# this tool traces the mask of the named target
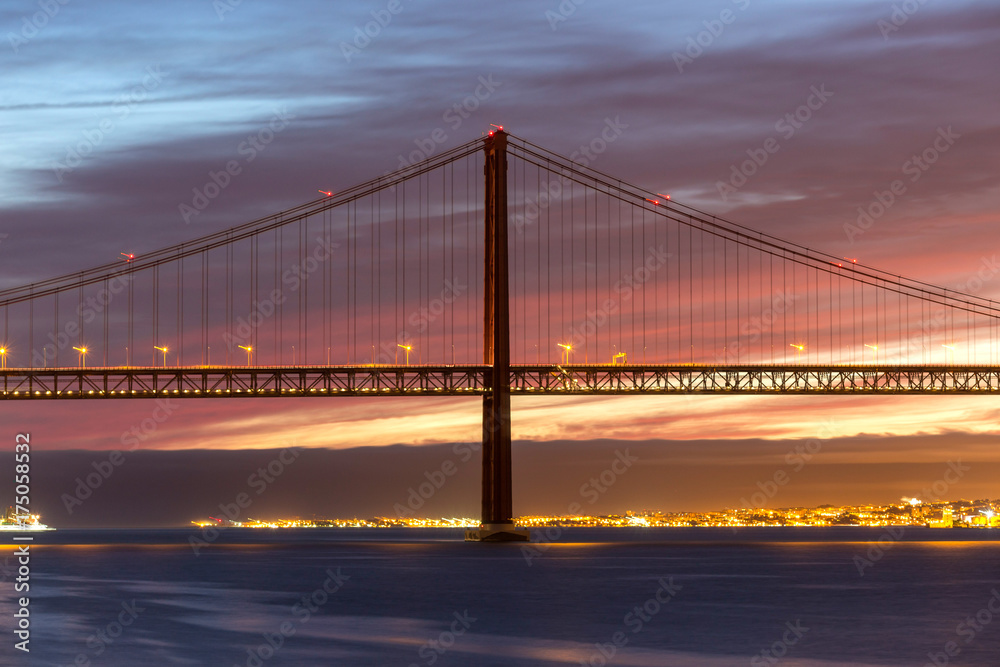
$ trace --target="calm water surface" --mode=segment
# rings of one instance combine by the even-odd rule
[[[276,665],[497,665],[748,666],[929,665],[1000,665],[1000,531],[947,531],[909,528],[898,540],[881,529],[566,529],[552,544],[514,545],[467,544],[452,530],[226,531],[196,556],[188,541],[192,531],[60,531],[37,537],[31,554],[31,653],[14,650],[15,593],[9,569],[0,585],[3,636],[0,662],[13,665],[204,665],[260,667]]]

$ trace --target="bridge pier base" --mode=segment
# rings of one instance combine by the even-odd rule
[[[486,542],[505,542],[526,541],[530,541],[530,531],[526,528],[518,528],[512,521],[499,524],[482,524],[477,528],[466,529],[465,534],[465,541]]]

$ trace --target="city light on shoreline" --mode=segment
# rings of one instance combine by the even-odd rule
[[[706,512],[628,511],[622,514],[596,515],[531,515],[514,517],[518,526],[537,527],[554,525],[584,527],[816,527],[851,526],[859,527],[918,526],[937,528],[1000,528],[1000,500],[964,500],[924,502],[914,498],[903,498],[898,504],[889,505],[831,506],[780,508],[745,507]],[[478,526],[480,522],[475,518],[377,517],[367,518],[302,519],[298,518],[230,520],[212,518],[191,522],[200,527],[266,528],[271,529],[296,528],[453,528]]]

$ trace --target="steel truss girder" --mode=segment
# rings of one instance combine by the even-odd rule
[[[353,396],[481,396],[488,393],[491,368],[485,365],[453,366],[222,367],[156,368],[152,367],[0,369],[0,399],[10,400],[151,398],[167,396],[184,398]],[[510,391],[512,395],[601,394],[977,394],[1000,393],[1000,366],[724,366],[688,365],[510,365]]]
[[[193,398],[352,396],[400,396],[481,395],[486,393],[488,366],[426,366],[262,367],[105,368],[13,369],[0,370],[0,400],[81,399],[95,398],[108,399],[169,397]]]

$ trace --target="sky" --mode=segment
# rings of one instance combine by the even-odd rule
[[[124,2],[52,4],[48,14],[33,2],[6,2],[0,9],[0,175],[0,289],[104,264],[126,248],[142,254],[313,200],[318,188],[340,188],[386,173],[435,135],[435,153],[479,137],[492,123],[567,156],[615,122],[624,128],[593,166],[643,187],[781,238],[896,273],[992,298],[1000,297],[996,166],[1000,6],[993,3],[787,2],[508,2],[495,12],[471,2],[244,2],[200,0],[147,8]],[[816,438],[833,443],[769,504],[885,501],[918,493],[958,457],[976,465],[953,495],[996,498],[996,410],[988,397],[712,397],[514,397],[515,476],[538,484],[516,483],[515,512],[560,512],[583,482],[605,469],[618,446],[645,442],[631,482],[603,492],[594,509],[707,509],[734,504],[772,475],[783,453]],[[464,399],[349,399],[259,401],[20,402],[0,405],[3,439],[27,431],[50,470],[38,491],[45,518],[56,526],[183,522],[213,512],[254,469],[253,451],[287,447],[341,450],[358,469],[386,466],[391,481],[371,485],[362,473],[340,476],[336,493],[318,479],[279,480],[260,499],[260,511],[326,514],[387,512],[386,499],[402,496],[444,460],[454,443],[476,442],[481,431],[479,401]],[[114,480],[86,502],[106,509],[70,513],[60,499],[113,449],[127,452]],[[196,467],[200,500],[164,513],[155,494],[141,493],[152,460],[164,450],[163,488],[186,489]],[[240,160],[242,171],[200,213],[185,220],[183,205],[229,160]],[[479,509],[474,479],[466,474],[436,509],[474,516]],[[767,145],[778,147],[743,184],[732,180],[733,170]],[[906,183],[883,214],[858,222],[896,179]],[[281,130],[249,160],[245,140],[273,122]],[[672,464],[699,483],[664,483],[659,472]],[[453,107],[479,92],[477,109],[457,116]],[[912,159],[937,145],[935,161],[921,168]],[[804,105],[812,106],[804,123],[786,120]],[[211,489],[215,474],[238,480]]]

